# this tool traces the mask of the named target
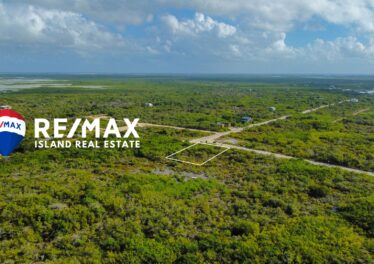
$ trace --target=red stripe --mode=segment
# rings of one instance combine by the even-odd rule
[[[0,117],[5,117],[3,116],[10,117],[11,117],[19,119],[24,121],[25,120],[23,116],[15,111],[11,110],[0,110]]]

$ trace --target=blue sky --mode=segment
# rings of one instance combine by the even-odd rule
[[[87,0],[0,0],[0,72],[123,73],[249,73],[366,74],[374,74],[374,0],[313,0],[282,0],[274,1],[252,0],[192,0],[188,1],[176,0],[97,0],[93,1]]]

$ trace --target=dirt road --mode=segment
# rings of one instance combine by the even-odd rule
[[[149,123],[139,123],[138,126],[141,127],[154,127],[165,128],[169,128],[177,130],[186,130],[198,132],[211,133],[217,133],[212,131],[197,129],[189,128],[166,125],[162,125]]]
[[[263,122],[252,124],[246,127],[242,128],[231,128],[231,130],[226,132],[211,132],[215,134],[204,137],[190,140],[190,142],[194,144],[199,143],[207,143],[215,145],[232,149],[236,149],[256,153],[261,155],[272,156],[276,158],[283,159],[299,159],[299,158],[286,155],[278,153],[274,153],[266,151],[246,148],[240,146],[222,143],[218,143],[217,140],[222,137],[228,135],[232,133],[236,133],[241,132],[246,129],[264,125],[281,120],[286,120],[289,116],[283,116],[281,117]],[[374,176],[374,173],[357,169],[354,169],[342,166],[319,162],[307,159],[301,159],[307,162],[314,165],[340,169],[346,171]],[[333,106],[336,104],[328,104],[330,105],[325,105],[315,108],[306,110],[300,113],[305,114],[309,113],[328,107]],[[357,115],[369,109],[363,109],[353,113]],[[339,104],[343,103],[349,100],[337,102]]]
[[[366,112],[370,110],[370,107],[363,109],[357,111],[350,115],[351,116],[355,116],[361,113]],[[333,123],[336,123],[341,121],[345,118],[341,118],[334,120]]]
[[[191,143],[213,143],[222,137],[228,135],[232,133],[238,133],[243,131],[246,129],[269,124],[280,120],[284,120],[288,118],[290,116],[283,116],[278,118],[269,120],[263,122],[247,125],[249,126],[243,127],[232,127],[231,126],[230,131],[222,132],[210,132],[215,134],[204,137],[191,140]]]
[[[317,111],[321,109],[323,109],[329,107],[337,105],[334,103],[331,104],[323,105],[316,108],[308,109],[304,111],[303,111],[300,113],[305,114]],[[342,100],[344,101],[340,101],[336,104],[341,104],[345,102],[349,102],[351,100]]]
[[[224,132],[210,132],[215,134],[212,135],[195,139],[192,140],[191,143],[214,143],[220,138],[224,136],[228,135],[232,133],[238,133],[251,128],[266,125],[275,122],[283,120],[285,120],[291,116],[292,115],[286,115],[280,117],[262,122],[251,124],[245,127],[234,127],[230,128],[230,131]],[[317,111],[324,108],[325,108],[336,105],[334,103],[326,105],[323,105],[319,107],[305,110],[300,113],[305,114]],[[342,100],[344,101],[340,101],[336,104],[341,104],[350,100]]]
[[[213,144],[217,146],[251,152],[256,153],[261,155],[272,156],[276,158],[283,159],[301,159],[299,158],[290,156],[278,153],[274,153],[266,151],[246,148],[240,146],[223,143],[217,143],[217,140],[223,137],[232,133],[238,133],[251,128],[269,124],[278,121],[287,119],[290,115],[281,116],[281,117],[254,124],[251,124],[245,127],[232,127],[229,131],[223,132],[219,132],[204,130],[188,128],[174,126],[154,124],[148,123],[139,123],[139,127],[152,127],[169,128],[179,130],[187,130],[199,132],[211,133],[211,135],[206,136],[190,140],[190,143],[194,144],[199,143],[206,143]],[[342,166],[319,162],[307,159],[302,159],[304,161],[314,165],[340,169],[346,171],[374,176],[374,173],[357,169],[354,169]],[[336,105],[334,103],[333,104],[325,105],[315,108],[306,110],[300,113],[305,114],[310,113],[325,108]],[[90,116],[90,118],[109,118],[104,115],[98,115],[96,116]],[[369,110],[368,107],[367,109],[363,109],[356,112],[353,114],[355,115]],[[120,130],[122,131],[127,129],[127,127],[121,127]],[[338,104],[343,103],[350,100],[347,100],[338,102]]]
[[[319,162],[307,159],[302,159],[286,155],[267,151],[252,149],[247,148],[235,145],[219,143],[214,143],[214,145],[227,148],[240,150],[254,153],[267,156],[272,156],[279,159],[289,159],[287,160],[295,159],[299,159],[311,164],[319,166],[321,166],[333,168],[337,168],[342,170],[361,174],[365,174],[370,176],[374,176],[374,173],[357,169],[354,169],[342,166]]]

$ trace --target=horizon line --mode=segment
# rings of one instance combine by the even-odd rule
[[[374,73],[186,73],[188,72],[182,73],[155,73],[149,72],[151,73],[146,73],[112,72],[0,72],[0,75],[54,75],[52,74],[59,75],[127,75],[132,76],[130,75],[139,76],[186,76],[190,75],[203,76],[220,76],[218,75],[225,76],[271,76],[275,77],[280,76],[373,76],[374,78]]]

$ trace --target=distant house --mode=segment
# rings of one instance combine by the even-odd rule
[[[252,121],[254,119],[252,117],[248,116],[244,116],[241,118],[241,122],[243,123],[247,123]]]
[[[231,127],[231,123],[217,122],[217,126],[222,128],[226,127],[230,128],[228,127]]]
[[[147,107],[152,107],[155,106],[151,103],[145,103],[144,106]]]
[[[12,109],[12,107],[8,105],[2,105],[1,107],[0,105],[0,110],[8,110]]]
[[[272,106],[268,108],[269,111],[274,112],[276,111],[276,107]]]
[[[217,126],[219,127],[223,127],[222,128],[226,125],[225,124],[221,122],[217,122]]]

